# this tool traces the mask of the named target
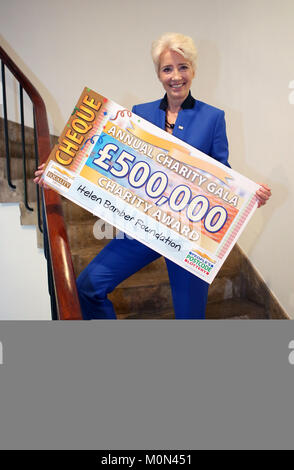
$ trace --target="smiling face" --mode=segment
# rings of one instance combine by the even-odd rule
[[[161,55],[159,69],[159,79],[167,93],[168,100],[171,101],[183,102],[187,97],[195,74],[192,67],[191,63],[180,54],[177,52],[170,50],[166,50]]]

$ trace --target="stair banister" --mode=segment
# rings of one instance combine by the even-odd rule
[[[78,320],[82,319],[75,279],[75,275],[61,205],[61,198],[57,193],[49,189],[43,190],[44,210],[47,228],[50,254],[58,315],[58,319],[63,320]],[[36,128],[37,144],[39,158],[41,163],[45,162],[50,152],[50,139],[46,108],[42,98],[36,89],[0,45],[0,57],[2,61],[20,84],[30,98],[33,104]]]

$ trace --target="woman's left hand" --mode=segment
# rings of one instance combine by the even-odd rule
[[[256,192],[256,196],[258,200],[258,208],[266,204],[266,203],[271,196],[271,192],[270,188],[266,185],[262,183],[261,182],[260,187]]]

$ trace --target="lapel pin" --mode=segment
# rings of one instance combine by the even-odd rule
[[[183,126],[179,125],[178,128],[181,130],[183,130]]]

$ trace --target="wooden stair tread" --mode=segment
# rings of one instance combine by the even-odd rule
[[[257,304],[249,300],[241,298],[242,299],[229,299],[219,302],[208,303],[206,311],[206,318],[209,319],[268,319],[268,315],[264,307]]]
[[[166,310],[168,311],[149,313],[140,313],[136,314],[132,313],[128,314],[117,314],[117,319],[122,320],[134,320],[132,319],[139,320],[170,320],[174,319],[174,314],[173,310]]]
[[[206,312],[206,319],[239,319],[243,320],[254,319],[268,319],[264,308],[253,302],[243,299],[231,299],[213,304],[208,304]],[[148,313],[143,312],[124,314],[117,314],[117,319],[136,319],[140,320],[147,319],[175,319],[173,309],[165,310],[161,312]]]
[[[93,215],[90,211],[88,211],[70,200],[65,198],[64,196],[61,196],[62,204],[62,206],[64,217],[67,223],[79,223],[83,221],[91,220],[95,219],[97,221],[98,217]]]
[[[11,179],[22,179],[23,177],[23,166],[22,159],[14,157],[10,157],[10,169]],[[31,158],[30,160],[27,155],[26,168],[27,179],[28,178],[32,179],[34,175],[35,167],[35,160]],[[0,158],[0,177],[4,179],[6,179],[6,158]]]
[[[16,203],[24,200],[24,184],[22,179],[12,179],[12,183],[16,186],[16,190],[9,187],[6,179],[0,178],[0,202],[12,202]],[[29,206],[31,201],[32,202],[36,201],[37,197],[37,193],[36,186],[31,179],[27,179],[27,187]]]
[[[9,146],[16,144],[21,147],[22,144],[21,125],[22,124],[8,120],[8,134]],[[25,138],[26,146],[34,146],[34,128],[26,125],[24,127],[25,134]],[[4,148],[4,118],[0,116],[0,149],[3,145]]]

